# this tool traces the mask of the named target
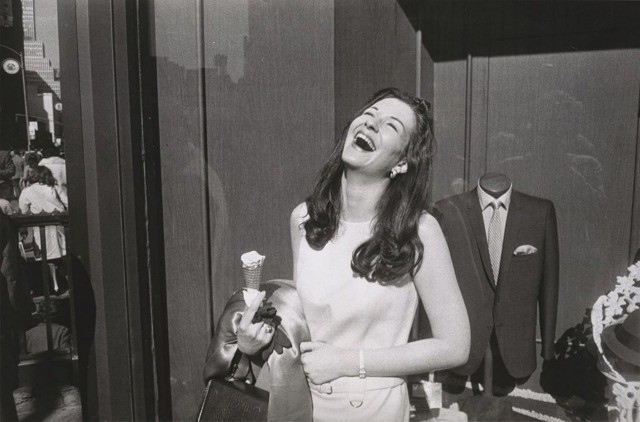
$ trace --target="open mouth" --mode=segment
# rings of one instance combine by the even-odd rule
[[[360,134],[357,134],[354,141],[356,145],[357,146],[361,149],[368,152],[372,152],[376,150],[375,146],[371,140],[366,136],[364,134],[358,133]]]

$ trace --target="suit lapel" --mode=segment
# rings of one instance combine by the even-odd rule
[[[519,195],[516,191],[512,191],[511,200],[508,212],[503,242],[500,265],[500,269],[498,277],[498,286],[499,286],[504,276],[508,271],[514,251],[517,245],[517,237],[522,217],[521,205],[519,199]]]
[[[478,197],[477,188],[474,188],[467,196],[467,207],[468,219],[472,227],[483,266],[489,282],[492,288],[495,289],[495,285],[492,271],[483,219]]]

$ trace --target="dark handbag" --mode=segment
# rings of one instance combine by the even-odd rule
[[[269,392],[244,381],[234,379],[234,375],[237,369],[242,354],[238,349],[232,360],[228,375],[223,378],[213,378],[208,381],[204,394],[203,400],[198,413],[197,421],[266,421],[269,401]]]

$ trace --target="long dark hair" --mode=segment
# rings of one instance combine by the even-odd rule
[[[339,225],[341,206],[341,182],[344,166],[341,158],[347,132],[353,120],[375,103],[386,98],[395,98],[409,105],[415,114],[417,126],[400,158],[406,158],[408,166],[407,172],[392,179],[377,205],[377,215],[372,237],[356,248],[353,253],[351,266],[354,272],[370,281],[388,283],[408,273],[414,276],[422,263],[424,247],[418,235],[418,226],[421,215],[427,208],[429,200],[430,171],[435,145],[431,122],[425,101],[394,88],[386,88],[374,94],[356,113],[343,131],[326,163],[321,171],[313,193],[307,198],[306,203],[309,217],[304,224],[307,242],[316,249],[322,249],[333,237]]]
[[[54,187],[57,183],[57,182],[49,168],[45,166],[36,166],[30,173],[27,177],[27,182],[31,184],[38,183],[52,187]]]

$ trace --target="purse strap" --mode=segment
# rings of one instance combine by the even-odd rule
[[[229,369],[226,376],[225,375],[225,380],[230,381],[235,381],[235,373],[238,369],[239,363],[243,355],[239,348],[238,348],[235,353],[231,361]]]
[[[203,415],[209,394],[210,388],[211,390],[212,379],[210,379],[207,383],[202,401],[200,405],[196,422],[201,422],[202,420]]]
[[[229,369],[227,374],[224,379],[227,381],[235,381],[234,377],[239,365],[239,363],[242,357],[242,352],[238,349],[237,349],[231,361]],[[202,421],[203,413],[206,406],[213,379],[209,379],[206,385],[204,396],[200,405],[196,421],[198,422]]]
[[[54,192],[56,196],[56,197],[60,203],[63,207],[64,211],[67,211],[67,207],[61,199],[59,194],[57,190],[54,186]]]

